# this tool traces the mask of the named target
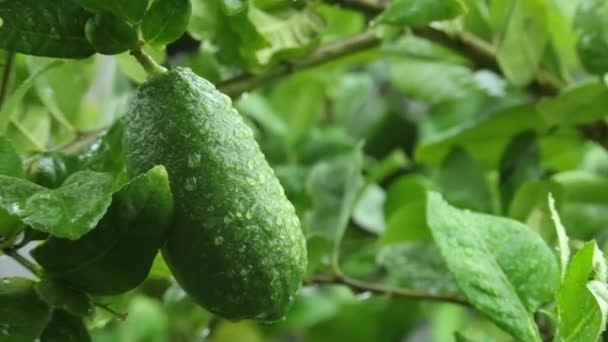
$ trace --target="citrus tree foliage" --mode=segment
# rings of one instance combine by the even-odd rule
[[[608,0],[32,0],[0,0],[0,341],[433,341],[526,341],[594,342],[603,339],[608,310],[606,251],[608,247]],[[179,72],[175,85],[166,80]]]

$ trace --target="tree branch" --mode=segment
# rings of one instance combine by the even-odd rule
[[[0,85],[0,108],[1,108],[8,93],[8,89],[12,72],[14,61],[15,53],[9,50],[7,53],[5,62],[1,78]]]
[[[217,84],[218,89],[232,97],[235,97],[245,92],[253,89],[265,82],[293,73],[311,68],[337,59],[341,57],[349,55],[369,49],[377,46],[381,43],[381,39],[373,32],[365,32],[346,39],[325,45],[320,47],[309,55],[295,62],[285,63],[276,65],[266,72],[259,75],[248,73],[221,82]]]
[[[417,290],[406,289],[389,287],[382,284],[370,282],[352,278],[341,274],[330,276],[316,275],[312,277],[311,282],[313,284],[339,284],[347,286],[356,292],[369,292],[389,296],[395,296],[410,299],[430,301],[441,302],[448,302],[468,306],[471,304],[466,301],[466,299],[456,296],[444,294],[434,294]]]

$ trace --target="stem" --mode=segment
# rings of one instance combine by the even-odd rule
[[[273,67],[264,74],[256,75],[248,73],[223,81],[218,84],[218,89],[232,97],[235,97],[245,92],[253,89],[263,83],[290,74],[315,67],[342,57],[366,50],[378,46],[381,42],[381,38],[372,32],[365,32],[346,39],[325,45],[320,47],[309,55],[297,61],[289,63],[279,64]]]
[[[0,84],[0,108],[1,108],[7,95],[11,76],[15,57],[15,53],[10,50],[7,54],[1,79]]]
[[[39,278],[41,277],[42,271],[39,266],[31,262],[24,257],[20,254],[18,252],[14,247],[9,248],[5,249],[4,248],[3,253],[10,257],[33,274]]]
[[[126,320],[128,314],[126,313],[121,313],[111,308],[107,305],[102,303],[96,302],[92,303],[97,307],[98,307],[104,310],[113,315],[118,319],[122,321]]]
[[[436,294],[415,290],[399,288],[389,287],[382,284],[370,282],[352,278],[342,274],[338,274],[333,276],[325,276],[317,275],[312,278],[312,283],[317,284],[338,284],[345,285],[356,291],[368,291],[373,293],[386,295],[389,296],[396,296],[411,299],[442,302],[448,302],[468,306],[470,305],[465,299],[457,296],[442,294]]]
[[[141,42],[131,51],[131,55],[133,55],[142,66],[149,76],[156,76],[161,75],[167,71],[167,69],[157,63],[143,48],[143,42]]]

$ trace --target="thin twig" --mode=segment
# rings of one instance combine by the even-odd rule
[[[252,74],[248,73],[217,83],[218,89],[232,97],[235,97],[258,86],[263,83],[290,74],[315,67],[342,57],[366,50],[378,46],[381,42],[381,38],[372,32],[365,32],[349,38],[325,45],[320,47],[307,56],[298,61],[287,63],[278,64],[262,74]]]
[[[13,68],[15,53],[11,51],[7,51],[6,60],[4,66],[0,83],[0,108],[1,108],[8,93],[8,89]]]
[[[312,276],[311,283],[316,284],[340,284],[345,285],[358,292],[369,292],[389,296],[396,296],[411,299],[441,302],[448,302],[467,306],[471,305],[465,299],[457,296],[444,294],[437,294],[416,290],[390,287],[382,284],[365,281],[349,277],[342,274],[325,276],[321,275]]]
[[[10,257],[33,274],[39,278],[41,277],[42,272],[39,266],[33,263],[24,257],[14,248],[10,247],[2,250],[4,254]]]
[[[113,315],[118,319],[122,321],[126,320],[128,313],[121,313],[111,308],[107,305],[102,303],[96,302],[94,302],[93,305],[102,309]]]

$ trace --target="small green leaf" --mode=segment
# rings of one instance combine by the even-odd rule
[[[551,250],[537,234],[528,227],[516,221],[499,217],[469,212],[451,207],[436,192],[428,195],[427,219],[434,238],[448,267],[462,292],[473,305],[499,326],[521,341],[541,341],[532,313],[553,297],[558,285],[559,274],[557,263]]]
[[[377,264],[387,271],[388,275],[383,282],[392,285],[403,288],[424,290],[432,293],[453,294],[459,294],[460,292],[453,277],[451,276],[445,263],[442,258],[438,248],[434,245],[430,243],[412,242],[402,242],[388,245],[382,248],[377,256]]]
[[[570,259],[570,254],[569,239],[565,228],[562,223],[558,212],[556,208],[555,200],[551,192],[548,197],[549,208],[551,213],[551,218],[553,222],[557,236],[558,244],[557,249],[558,247],[560,265],[562,280],[563,281],[566,275],[567,269]]]
[[[54,236],[72,239],[77,239],[94,228],[98,222],[102,218],[111,202],[113,178],[107,174],[83,171],[75,174],[68,178],[62,186],[56,189],[48,189],[23,179],[0,175],[0,207],[20,219],[24,223],[39,231],[46,232]]]
[[[508,3],[509,9],[505,11],[506,15],[495,25],[501,29],[497,35],[498,46],[497,59],[507,79],[517,85],[524,85],[531,81],[535,76],[549,40],[548,14],[547,1],[543,0],[528,0],[524,1],[510,0],[495,3]]]
[[[21,278],[0,278],[0,340],[5,341],[33,341],[38,338],[49,321],[51,316],[51,308],[41,299],[38,296],[34,289],[34,282],[30,280]]]
[[[91,300],[88,295],[80,290],[73,288],[70,285],[51,279],[44,278],[35,285],[35,290],[42,299],[55,309],[63,309],[74,315],[83,316],[90,314],[93,309]]]
[[[441,188],[443,193],[448,201],[459,207],[489,213],[493,211],[491,197],[489,187],[486,181],[481,165],[474,159],[463,149],[459,147],[455,147],[446,157],[443,162],[439,171],[438,179],[438,183]]]
[[[578,37],[577,50],[582,63],[587,70],[594,74],[601,75],[608,72],[608,1],[604,0],[583,0],[580,3],[574,19],[574,24],[575,32]]]
[[[146,14],[141,25],[144,40],[148,43],[154,45],[164,45],[173,42],[183,35],[187,28],[192,10],[190,0],[156,0]]]
[[[570,263],[562,286],[559,292],[557,301],[558,321],[558,341],[579,342],[596,341],[605,327],[608,310],[608,302],[606,296],[606,290],[605,279],[601,279],[606,267],[604,257],[594,241],[588,243],[574,255]],[[599,279],[599,281],[589,279]]]
[[[84,27],[87,19],[92,15],[80,7],[67,0],[55,0],[51,2],[35,0],[12,0],[0,2],[0,18],[3,22],[0,26],[0,48],[25,54],[61,58],[83,58],[91,55],[95,52],[84,35]]]
[[[394,25],[422,26],[434,21],[438,21],[451,19],[466,13],[466,5],[460,0],[395,0],[390,3],[387,8],[376,20],[378,23]]]
[[[159,249],[165,241],[172,218],[173,203],[167,174],[164,167],[158,166],[144,174],[135,178],[113,195],[112,204],[96,229],[76,241],[56,238],[52,238],[35,248],[31,254],[44,269],[46,274],[50,277],[68,282],[74,286],[93,294],[106,295],[122,293],[136,287],[146,278]]]
[[[91,339],[82,319],[63,310],[54,310],[50,321],[41,336],[40,340],[44,342],[90,342]]]
[[[516,192],[523,183],[539,179],[542,174],[539,143],[535,132],[531,131],[526,131],[515,136],[507,146],[501,158],[499,168],[499,185],[501,192],[501,202],[504,212],[508,212],[509,207]]]
[[[307,187],[313,201],[313,209],[306,214],[305,220],[308,236],[318,235],[325,238],[334,244],[334,248],[338,247],[345,231],[348,221],[352,215],[359,190],[363,183],[361,172],[363,164],[363,155],[360,145],[349,153],[341,155],[331,160],[319,163],[314,167],[309,176]]]
[[[135,47],[137,43],[137,34],[134,28],[126,22],[114,15],[109,13],[99,13],[87,21],[85,29],[86,37],[95,49],[95,51],[102,54],[111,55],[119,54]]]
[[[383,209],[386,197],[384,190],[378,184],[371,184],[364,189],[356,203],[353,213],[352,219],[359,227],[373,234],[380,235],[383,233],[386,225]]]

